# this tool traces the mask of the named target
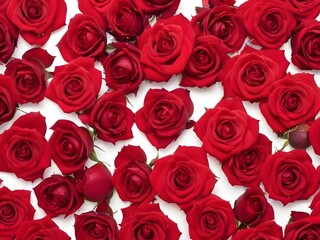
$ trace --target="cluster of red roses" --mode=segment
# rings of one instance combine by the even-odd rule
[[[150,0],[77,0],[81,13],[71,18],[67,30],[57,45],[66,64],[59,66],[50,74],[47,70],[55,59],[42,48],[34,48],[24,53],[21,59],[10,59],[16,46],[19,33],[29,44],[42,45],[46,43],[51,33],[65,25],[67,8],[64,0],[39,1],[0,0],[0,62],[6,63],[4,75],[0,74],[0,124],[13,119],[18,104],[38,103],[46,97],[54,102],[66,113],[77,113],[80,120],[91,127],[93,131],[67,120],[59,120],[51,128],[53,132],[49,140],[45,138],[47,127],[44,117],[38,112],[31,112],[20,117],[0,135],[0,171],[13,173],[26,181],[33,181],[42,177],[53,160],[63,175],[54,174],[40,182],[34,189],[38,204],[48,216],[42,219],[33,220],[35,211],[30,202],[30,191],[0,188],[0,239],[29,239],[33,238],[70,239],[51,219],[59,215],[68,216],[80,208],[85,200],[98,202],[96,210],[75,216],[75,235],[77,239],[179,239],[181,233],[176,224],[163,213],[158,204],[151,203],[157,195],[166,202],[177,204],[185,213],[191,239],[270,239],[318,239],[320,235],[320,193],[315,196],[311,205],[312,213],[292,213],[292,222],[287,224],[283,238],[282,228],[274,222],[274,211],[259,187],[261,181],[270,198],[281,201],[283,205],[311,197],[319,187],[320,176],[305,148],[311,144],[316,154],[320,154],[320,118],[315,119],[320,109],[320,90],[312,73],[287,74],[289,63],[280,47],[290,39],[292,49],[291,62],[301,70],[320,69],[320,23],[315,19],[320,13],[320,2],[316,0],[303,2],[291,0],[249,0],[235,7],[235,0],[215,0],[203,1],[203,8],[196,8],[197,13],[190,21],[181,14],[175,15],[181,0],[166,1]],[[122,148],[115,160],[115,169],[113,175],[101,162],[89,168],[85,167],[88,158],[94,158],[94,142],[96,138],[112,143],[133,138],[132,127],[134,123],[156,149],[165,148],[179,137],[184,130],[192,128],[202,143],[202,147],[179,146],[173,154],[159,158],[148,164],[146,155],[141,147],[127,145]],[[189,120],[195,110],[190,94],[192,87],[209,87],[217,82],[223,83],[224,97],[216,106],[208,109],[197,121]],[[249,187],[237,200],[234,206],[212,193],[217,180],[209,166],[207,153],[219,161],[230,184]],[[272,152],[272,142],[259,131],[259,121],[248,115],[241,101],[258,102],[262,114],[273,131],[288,140],[296,150]],[[127,105],[126,93],[138,93],[139,84],[144,80],[164,82],[181,73],[180,85],[190,89],[180,88],[169,91],[165,89],[148,89],[142,107],[134,113]],[[121,200],[133,203],[123,210],[123,219],[119,231],[108,204],[114,187]],[[95,68],[95,61],[100,61],[105,71],[105,82],[111,90],[99,95],[102,83],[102,72]],[[107,33],[114,37],[114,43],[107,43]],[[247,36],[252,42],[243,47]]]

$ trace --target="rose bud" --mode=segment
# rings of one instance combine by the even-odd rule
[[[308,137],[308,133],[307,133],[310,127],[309,125],[305,124],[301,124],[296,127],[288,132],[288,140],[291,146],[295,148],[305,149],[310,146],[310,143]]]
[[[86,169],[82,175],[77,180],[77,186],[76,184],[77,189],[84,197],[86,199],[93,202],[100,202],[104,200],[112,193],[113,189],[112,180],[112,175],[108,168],[102,163],[97,163],[91,167]]]

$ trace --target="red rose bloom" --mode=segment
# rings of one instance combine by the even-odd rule
[[[306,1],[296,0],[281,0],[284,1],[289,2],[291,6],[291,9],[290,9],[294,14],[296,18],[298,21],[302,21],[305,19],[310,19],[315,18],[319,15],[320,9],[320,2],[317,0],[310,0]]]
[[[319,183],[319,177],[316,170],[312,164],[312,160],[305,150],[295,150],[288,152],[279,151],[268,157],[261,168],[261,179],[264,186],[269,195],[270,198],[281,201],[285,205],[296,200],[307,199],[318,189]]]
[[[180,0],[173,0],[169,1],[165,0],[166,1],[150,0],[135,0],[135,4],[136,4],[138,9],[140,9],[146,13],[155,15],[159,16],[159,18],[165,19],[170,17],[174,15],[180,3]]]
[[[67,8],[66,4],[64,0],[37,0],[39,1],[27,0],[24,1],[18,0],[9,1],[7,8],[7,15],[14,25],[16,25],[22,37],[30,44],[37,44],[42,45],[46,43],[50,36],[52,32],[60,28],[65,25],[66,16]]]
[[[0,39],[2,39],[0,45],[0,62],[2,63],[6,63],[12,55],[15,49],[17,43],[18,37],[19,34],[17,30],[12,24],[6,17],[6,15],[2,13],[2,15],[0,12]],[[9,3],[9,0],[5,2]]]
[[[25,221],[32,220],[34,216],[35,210],[30,202],[30,191],[22,190],[18,190],[10,191],[7,187],[2,187],[0,190],[0,238],[7,240],[15,239],[16,233],[21,226]]]
[[[146,79],[158,82],[167,81],[175,74],[177,74],[183,71],[190,58],[194,44],[194,33],[189,20],[180,14],[163,21],[159,21],[151,28],[144,31],[138,39],[138,46],[141,50],[141,61]]]
[[[218,160],[222,162],[234,155],[239,153],[247,149],[253,145],[258,136],[259,128],[258,121],[248,115],[242,103],[237,97],[233,99],[223,99],[213,108],[207,110],[194,126],[194,131],[203,143],[204,149]]]
[[[40,182],[37,186],[33,188],[35,194],[38,201],[38,206],[43,209],[50,218],[53,218],[59,215],[63,214],[67,216],[73,213],[80,208],[84,201],[80,194],[77,192],[74,181],[71,177],[67,177],[58,175],[53,175],[47,178],[46,178]]]
[[[207,0],[210,8],[214,8],[214,7],[226,4],[227,5],[233,6],[235,4],[235,0]]]
[[[41,219],[25,221],[20,225],[16,235],[16,240],[37,239],[42,238],[40,239],[61,240],[69,240],[71,239],[66,233],[59,229],[59,227],[47,216]]]
[[[136,124],[140,131],[144,132],[151,144],[158,148],[164,148],[177,138],[178,138],[182,131],[188,127],[188,120],[193,112],[193,104],[189,95],[189,91],[184,89],[179,88],[169,92],[164,89],[150,89],[147,93],[144,100],[144,105],[136,114]]]
[[[320,216],[310,216],[294,222],[290,223],[286,226],[284,236],[284,240],[301,239],[319,239],[320,237]]]
[[[313,149],[316,154],[320,155],[320,118],[318,118],[314,121],[313,121],[308,131],[307,130],[308,137],[308,141],[309,139],[311,146],[312,144]]]
[[[158,204],[142,204],[138,206],[132,205],[122,210],[123,215],[123,219],[121,224],[120,232],[119,230],[120,239],[146,239],[161,240],[165,239],[172,240],[178,240],[181,234],[176,224],[165,215],[163,213],[160,208]]]
[[[18,102],[17,101],[18,94],[16,91],[14,84],[14,80],[10,77],[0,74],[0,124],[1,124],[8,121],[12,119],[15,113]]]
[[[260,102],[260,109],[267,122],[275,133],[282,134],[291,128],[303,123],[307,123],[313,120],[320,108],[320,89],[316,83],[313,75],[305,73],[301,73],[292,75],[290,73],[283,78],[274,82],[274,89],[269,95],[267,100]]]
[[[4,131],[0,136],[0,146],[2,146],[2,150],[0,153],[0,171],[10,172],[14,173],[18,177],[28,181],[32,181],[43,176],[45,169],[51,165],[51,154],[49,145],[45,138],[46,128],[45,118],[39,113],[32,112],[19,117],[12,125],[9,129]]]
[[[320,216],[320,192],[317,192],[313,198],[311,203],[309,207],[309,208],[313,210],[312,211],[310,215],[313,216]]]
[[[252,38],[254,44],[257,44],[265,48],[274,48],[272,49],[280,48],[289,38],[296,25],[296,21],[294,16],[290,9],[290,5],[287,3],[280,0],[271,0],[267,2],[263,0],[249,0],[240,5],[239,10],[243,16],[244,24],[248,33],[249,37]]]

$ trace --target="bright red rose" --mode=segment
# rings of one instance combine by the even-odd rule
[[[12,125],[9,129],[4,131],[0,136],[0,146],[2,146],[2,150],[0,153],[0,171],[10,172],[14,173],[18,177],[28,181],[33,181],[38,178],[42,177],[45,170],[47,168],[51,165],[51,154],[49,145],[45,138],[46,128],[45,118],[38,112],[32,112],[19,117]]]
[[[116,168],[112,177],[112,181],[115,188],[120,198],[124,201],[128,201],[139,204],[139,203],[144,202],[148,203],[154,199],[155,193],[150,183],[149,176],[151,172],[151,167],[147,163],[147,158],[143,150],[138,146],[133,146],[129,145],[123,147],[115,159],[115,166]]]
[[[17,29],[13,26],[11,22],[7,19],[5,14],[1,13],[1,9],[0,12],[0,37],[1,41],[0,46],[0,62],[5,63],[7,62],[12,55],[15,49],[17,43],[18,37],[19,34]],[[9,1],[6,2],[9,3]]]
[[[305,122],[307,124],[315,118],[320,108],[320,89],[315,82],[314,75],[305,73],[300,73],[293,75],[289,73],[283,78],[273,83],[273,90],[265,101],[261,101],[259,107],[268,124],[274,132],[281,134],[294,127]]]
[[[186,212],[188,212],[197,201],[210,194],[217,180],[216,180],[214,175],[209,168],[208,160],[205,152],[202,148],[196,147],[179,146],[173,155],[171,155],[155,160],[155,164],[150,176],[151,183],[158,196],[170,204],[172,202],[177,204],[180,208]]]
[[[84,201],[80,194],[77,192],[75,182],[70,176],[53,175],[47,178],[46,178],[40,182],[37,186],[33,188],[38,202],[38,206],[43,209],[50,218],[53,218],[59,215],[63,215],[67,216],[73,213],[80,208]]]
[[[17,26],[22,37],[30,44],[36,44],[41,45],[45,44],[50,37],[51,33],[65,25],[66,16],[67,8],[66,4],[64,0],[37,0],[39,1],[27,0],[23,1],[19,0],[10,0],[7,9],[7,15],[10,20],[13,24]]]
[[[181,14],[180,14],[162,21],[157,21],[153,27],[144,31],[138,39],[138,46],[141,50],[141,61],[146,79],[158,82],[167,81],[175,74],[177,74],[183,71],[190,58],[194,44],[194,33],[190,21]]]
[[[92,109],[83,113],[79,115],[80,120],[85,124],[88,124],[95,129],[98,138],[105,141],[109,142],[114,143],[121,140],[125,140],[129,139],[133,137],[132,131],[132,127],[134,122],[134,114],[126,105],[126,99],[122,92],[119,91],[115,92],[107,92],[100,97],[95,104]]]
[[[16,235],[16,240],[37,239],[63,240],[69,240],[71,239],[64,231],[60,230],[58,226],[54,223],[50,217],[47,216],[41,219],[25,221],[20,225]]]
[[[189,232],[191,239],[196,240],[209,239],[214,236],[214,239],[228,239],[236,230],[236,226],[235,217],[232,210],[230,203],[222,199],[215,195],[210,195],[196,202],[191,210],[187,214],[187,221],[189,225]]]
[[[8,121],[12,119],[16,111],[16,108],[18,104],[17,100],[18,94],[16,91],[14,84],[14,80],[10,77],[0,74],[0,124],[1,124]]]
[[[35,211],[33,207],[30,202],[30,196],[31,192],[24,190],[16,190],[12,191],[5,187],[1,187],[0,190],[0,238],[6,240],[11,240],[15,239],[16,233],[20,227],[23,222],[33,219]]]
[[[172,1],[164,0],[136,0],[134,1],[137,6],[137,8],[142,10],[143,11],[148,14],[152,14],[157,16],[160,18],[165,19],[170,17],[174,15],[180,3],[180,0],[170,0]]]
[[[273,82],[285,76],[289,63],[286,59],[282,50],[255,50],[249,47],[245,47],[241,54],[230,58],[225,64],[219,74],[218,80],[222,81],[224,89],[224,97],[233,97],[237,96],[243,100],[247,100],[252,102],[259,101],[268,97],[273,88]]]
[[[102,239],[115,240],[119,240],[119,235],[116,221],[109,215],[100,213],[96,213],[92,211],[90,212],[86,212],[79,215],[75,214],[75,222],[74,226],[75,230],[75,236],[77,240],[93,240]]]
[[[271,0],[267,2],[263,0],[248,0],[239,6],[239,11],[242,15],[247,32],[253,43],[261,46],[265,48],[272,48],[274,49],[279,48],[288,40],[292,33],[296,25],[296,20],[293,14],[290,10],[290,5],[287,3],[280,0]]]
[[[67,113],[75,112],[85,110],[93,106],[96,101],[101,86],[102,80],[102,76],[101,71],[94,67],[94,59],[90,58],[79,57],[79,58],[73,60],[69,63],[65,65],[55,67],[55,69],[53,78],[50,83],[47,90],[46,95],[49,99],[57,103],[62,110]]]
[[[253,118],[248,115],[242,103],[237,97],[233,99],[222,99],[213,109],[208,109],[196,123],[194,127],[194,131],[203,143],[204,149],[218,160],[222,162],[228,159],[232,156],[245,150],[252,146],[256,141],[258,136],[259,128],[258,120]]]
[[[83,170],[85,164],[91,153],[93,149],[93,140],[88,130],[83,127],[79,127],[71,121],[65,120],[58,120],[51,128],[53,132],[49,140],[49,144],[52,152],[52,158],[62,173],[63,174],[70,174],[79,171]]]
[[[214,36],[210,35],[203,35],[196,38],[195,43],[195,47],[193,50],[192,54],[186,67],[182,73],[182,77],[180,85],[190,87],[208,87],[215,83],[217,79],[218,74],[225,62],[228,58],[224,44],[219,39]]]
[[[313,121],[308,131],[307,130],[308,137],[308,141],[309,139],[311,146],[312,144],[313,149],[316,154],[320,155],[320,118],[318,118],[314,121]]]
[[[158,148],[164,148],[177,138],[179,137],[183,130],[189,127],[188,125],[190,125],[188,121],[193,112],[193,104],[189,94],[190,91],[180,88],[170,91],[163,89],[150,89],[147,93],[144,100],[144,105],[136,114],[136,124],[140,131],[144,132],[151,144]]]
[[[315,18],[319,15],[320,9],[320,2],[317,0],[309,0],[305,1],[297,0],[283,0],[281,1],[289,2],[291,6],[291,9],[290,9],[294,14],[297,20],[298,21],[302,21],[305,19],[310,19]]]
[[[301,239],[319,239],[320,237],[320,216],[310,216],[294,222],[287,224],[284,235],[284,240]]]
[[[320,216],[320,192],[318,192],[313,198],[311,203],[309,207],[309,208],[313,210],[312,211],[310,215],[313,216]]]
[[[270,198],[281,201],[284,205],[297,200],[308,199],[318,189],[319,183],[319,176],[317,171],[312,164],[312,160],[306,151],[298,149],[300,150],[293,150],[289,152],[285,152],[279,151],[268,157],[261,168],[261,179],[264,186],[269,195]]]
[[[6,17],[7,17],[7,8],[10,1],[6,0],[0,0],[0,14],[1,14]]]
[[[176,223],[175,223],[165,215],[163,213],[160,208],[158,204],[142,204],[138,206],[132,205],[124,209],[122,209],[123,217],[119,233],[120,235],[120,239],[146,239],[161,240],[165,239],[170,240],[178,240],[181,234],[178,228]]]
[[[106,35],[105,31],[99,23],[94,17],[88,15],[76,14],[70,21],[67,32],[63,36],[57,45],[64,60],[69,62],[71,60],[81,56],[86,57],[98,58],[104,52],[106,44]]]
[[[237,8],[231,6],[225,5],[221,5],[211,9],[203,8],[197,8],[198,13],[193,17],[191,22],[197,36],[202,35],[211,35],[215,36],[220,39],[227,49],[227,52],[235,52],[240,49],[246,37],[246,34],[242,19],[238,12]]]
[[[291,56],[292,63],[299,68],[303,70],[315,69],[320,70],[320,50],[319,46],[320,40],[320,22],[315,20],[303,20],[298,26],[295,30],[294,34],[291,40],[292,55]]]

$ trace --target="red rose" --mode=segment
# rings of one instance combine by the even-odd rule
[[[268,124],[275,133],[282,134],[291,128],[303,123],[307,123],[313,120],[320,108],[320,89],[316,83],[313,75],[305,73],[301,73],[293,75],[289,73],[283,78],[273,83],[274,85],[274,89],[269,95],[267,100],[260,102],[260,109]]]
[[[234,215],[230,203],[222,199],[215,195],[209,195],[194,204],[192,209],[187,214],[187,221],[189,225],[189,232],[191,239],[196,240],[209,239],[214,236],[214,239],[226,239],[233,234],[236,230],[236,224]]]
[[[245,47],[241,54],[233,57],[228,60],[220,72],[218,79],[223,83],[225,97],[233,97],[237,96],[243,100],[248,100],[252,102],[267,98],[273,87],[272,83],[277,80],[285,76],[289,63],[286,59],[282,50],[255,50],[249,47]]]
[[[77,240],[93,240],[102,239],[115,240],[119,240],[118,230],[116,221],[109,215],[100,213],[96,213],[92,211],[90,212],[86,212],[79,215],[75,214],[75,222],[74,226],[75,230],[75,236]]]
[[[151,14],[153,14],[159,16],[159,18],[165,19],[170,17],[174,15],[180,3],[180,0],[163,1],[153,0],[135,0],[135,4],[136,4],[138,9],[140,9],[146,13]]]
[[[320,216],[310,216],[294,222],[290,223],[286,226],[284,236],[284,240],[301,239],[319,239],[320,237]]]
[[[115,49],[102,63],[106,73],[106,82],[109,87],[115,90],[122,90],[126,94],[133,92],[136,93],[140,84],[144,78],[142,67],[140,63],[140,58],[141,52],[137,47],[132,44],[128,43],[121,43],[120,42],[112,44]]]
[[[208,3],[210,7],[211,8],[222,5],[226,4],[227,5],[233,6],[235,4],[235,0],[208,0]]]
[[[239,6],[239,11],[243,15],[244,24],[248,33],[249,37],[252,38],[254,44],[257,44],[265,48],[274,48],[272,49],[280,48],[289,38],[296,25],[296,21],[294,16],[290,9],[290,5],[287,3],[280,0],[271,0],[267,2],[263,0],[248,0]]]
[[[312,211],[310,215],[313,216],[320,216],[320,192],[316,192],[318,193],[314,196],[310,205],[309,208],[313,210]]]
[[[46,178],[40,182],[37,186],[33,188],[35,194],[38,201],[38,206],[43,209],[50,218],[53,218],[59,215],[63,214],[67,216],[73,213],[80,208],[84,201],[80,194],[76,191],[75,181],[71,177],[67,177],[58,175],[53,175],[47,178]]]
[[[71,239],[66,233],[59,229],[59,227],[47,216],[41,219],[25,221],[20,225],[16,235],[16,240],[37,239],[63,240],[69,240]]]
[[[52,1],[40,0],[36,1],[30,0],[20,1],[22,0],[14,0],[10,1],[7,7],[7,15],[14,25],[16,25],[19,30],[22,37],[30,44],[37,44],[42,45],[46,43],[50,36],[52,32],[60,28],[65,25],[66,16],[67,8],[66,4],[64,0],[50,0]]]
[[[131,128],[132,128],[134,121],[134,114],[126,105],[126,99],[122,92],[107,92],[99,98],[91,110],[79,115],[80,120],[85,124],[88,124],[95,129],[98,138],[105,141],[109,142],[114,143],[120,140],[126,140],[132,138],[133,136]]]
[[[311,146],[312,144],[313,149],[316,154],[320,155],[320,118],[318,118],[314,121],[313,121],[308,131],[307,130],[308,137],[308,141],[309,139]]]
[[[115,159],[115,166],[116,168],[112,177],[112,181],[115,188],[121,200],[126,201],[130,201],[134,203],[139,203],[144,202],[148,203],[154,199],[155,193],[150,183],[149,176],[151,172],[151,167],[147,163],[147,158],[144,152],[140,147],[128,145],[123,147]]]
[[[234,209],[235,217],[242,223],[251,227],[257,226],[263,222],[274,219],[274,211],[272,206],[268,203],[266,197],[265,199],[264,192],[258,187],[253,187],[246,190],[245,193],[240,196],[235,202]]]
[[[224,45],[219,39],[211,35],[204,35],[197,38],[195,42],[195,47],[193,50],[192,54],[186,67],[182,73],[182,79],[180,84],[181,86],[194,87],[194,86],[201,87],[208,87],[215,83],[219,72],[227,59],[226,51]]]
[[[67,32],[63,36],[57,45],[64,60],[69,61],[76,58],[81,56],[86,57],[98,58],[104,51],[106,44],[106,34],[104,30],[97,20],[93,17],[88,15],[76,14],[70,21]]]
[[[246,37],[246,34],[242,19],[238,12],[237,8],[230,6],[226,5],[222,5],[210,9],[202,8],[204,9],[198,8],[198,12],[197,15],[193,17],[191,22],[196,33],[196,36],[203,35],[211,35],[215,36],[221,40],[227,48],[227,52],[235,52],[240,49]]]
[[[8,0],[0,0],[0,14],[4,15],[2,16],[7,16],[7,9],[9,2]]]
[[[320,2],[317,0],[299,1],[301,0],[281,0],[284,1],[289,2],[291,6],[290,10],[294,13],[295,16],[298,21],[303,21],[304,19],[308,19],[315,18],[319,15],[320,9]]]
[[[15,89],[13,78],[0,74],[0,124],[1,124],[8,121],[12,119],[15,113],[18,102],[17,101],[18,94]]]
[[[178,138],[182,131],[188,127],[188,120],[193,112],[193,104],[188,92],[190,91],[180,88],[170,91],[163,89],[150,89],[147,93],[144,100],[144,105],[136,114],[136,124],[140,131],[144,132],[151,144],[158,148],[164,148],[177,138]]]
[[[232,240],[262,240],[260,239],[267,240],[281,240],[283,239],[282,228],[273,221],[266,221],[253,228],[246,228],[236,232],[232,238]]]
[[[7,187],[2,187],[0,190],[0,238],[6,240],[10,240],[15,239],[16,233],[20,227],[23,222],[33,219],[35,211],[33,207],[30,202],[30,191],[22,190],[18,190],[10,191]]]
[[[272,152],[272,143],[264,134],[259,134],[257,140],[252,146],[245,150],[233,156],[227,160],[222,163],[222,169],[227,177],[230,184],[235,185],[246,186],[251,187],[259,185],[261,181],[260,176],[260,170],[262,165],[265,160]]]
[[[210,194],[217,180],[216,180],[214,175],[209,168],[208,160],[205,152],[202,148],[196,147],[179,146],[173,155],[170,155],[156,160],[154,167],[150,175],[150,181],[155,191],[159,196],[161,198],[167,202],[172,203],[176,203],[180,208],[186,212],[188,212],[197,201]]]
[[[0,62],[5,63],[7,62],[12,55],[15,49],[17,43],[18,37],[19,34],[17,30],[8,19],[7,19],[5,14],[1,13],[0,14],[0,39],[2,39],[0,45]],[[9,3],[9,0],[5,2]],[[0,13],[1,11],[1,6],[0,8]]]
[[[51,136],[49,140],[50,147],[52,152],[52,158],[60,170],[64,175],[73,173],[77,171],[83,170],[85,164],[93,149],[93,140],[88,130],[83,127],[79,127],[71,121],[65,120],[59,120],[50,128],[54,131]]]
[[[233,99],[223,99],[213,108],[206,111],[194,126],[194,131],[203,143],[204,149],[218,160],[222,162],[234,155],[251,147],[255,142],[258,136],[259,128],[258,121],[248,115],[242,103],[237,97]]]
[[[300,23],[296,29],[293,36],[291,40],[292,55],[291,56],[292,63],[299,68],[303,70],[315,69],[320,70],[320,52],[319,48],[320,36],[319,38],[320,32],[320,22],[312,19],[313,20],[305,20]]]
[[[170,240],[178,240],[181,234],[178,228],[176,223],[175,223],[165,215],[163,213],[160,208],[158,204],[142,204],[138,206],[132,205],[124,209],[122,209],[123,217],[119,233],[120,235],[120,239],[146,239],[161,240],[165,239]]]
[[[0,136],[0,146],[2,146],[2,150],[0,153],[0,170],[2,171],[14,173],[18,177],[28,181],[32,181],[43,176],[45,169],[51,165],[51,154],[49,145],[45,138],[46,128],[45,118],[38,112],[31,112],[33,113],[26,114],[18,118],[9,129],[4,131]]]
[[[94,60],[90,58],[79,57],[79,58],[73,60],[68,64],[56,67],[54,72],[54,76],[49,85],[47,91],[46,96],[51,100],[57,103],[62,110],[67,113],[85,110],[93,106],[97,98],[97,96],[100,90],[102,79],[102,75],[100,71],[94,67]]]
[[[153,27],[144,31],[138,39],[138,46],[141,50],[141,61],[146,79],[158,82],[167,81],[175,74],[177,74],[183,71],[190,58],[194,44],[194,33],[190,21],[181,14],[179,14],[163,21],[157,21]]]
[[[261,168],[261,179],[264,186],[269,195],[270,198],[281,201],[285,205],[296,200],[307,199],[318,189],[319,183],[319,177],[316,170],[312,164],[312,160],[306,151],[298,149],[300,150],[293,150],[289,152],[285,152],[279,151],[268,157]]]

